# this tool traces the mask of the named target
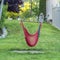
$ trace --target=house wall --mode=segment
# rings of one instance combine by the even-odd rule
[[[53,11],[52,16],[53,20],[52,25],[59,29],[60,29],[60,7],[56,7],[52,9],[54,10]]]
[[[46,0],[46,15],[47,21],[52,19],[53,21],[52,16],[52,8],[58,6],[58,0]]]
[[[52,5],[51,0],[46,0],[46,16],[47,20],[52,19],[52,6],[51,8]]]
[[[60,2],[57,0],[46,0],[46,14],[47,20],[49,23],[51,19],[52,21],[52,25],[59,29],[60,29]],[[49,16],[48,17],[48,15],[49,15]]]

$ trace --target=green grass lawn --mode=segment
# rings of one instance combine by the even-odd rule
[[[5,23],[6,26],[8,31],[8,36],[4,39],[0,39],[0,60],[60,60],[60,31],[49,24],[47,23],[43,23],[43,28],[42,26],[41,34],[39,38],[39,40],[36,46],[34,47],[30,47],[27,45],[25,40],[24,37],[22,29],[19,23],[20,22],[15,20],[11,21],[6,20]],[[39,49],[44,51],[46,53],[42,54],[27,54],[29,53],[25,54],[20,54],[12,52],[9,51],[12,49]],[[27,22],[29,23],[25,22],[24,24],[30,33],[34,33],[38,28],[38,23],[33,23]]]

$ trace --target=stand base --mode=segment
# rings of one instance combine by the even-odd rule
[[[18,53],[26,54],[24,53],[28,54],[26,53],[35,54],[41,54],[45,53],[45,52],[41,50],[36,50],[38,49],[34,50],[31,50],[33,49],[27,50],[28,49],[24,50],[26,49],[22,50],[11,50],[11,52]]]

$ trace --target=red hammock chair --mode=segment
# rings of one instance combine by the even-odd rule
[[[40,24],[39,27],[38,31],[34,34],[30,34],[24,26],[23,22],[21,22],[21,25],[23,29],[25,37],[26,42],[28,45],[28,46],[32,47],[36,45],[38,41],[40,30]]]

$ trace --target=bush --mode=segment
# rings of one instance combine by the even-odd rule
[[[20,11],[20,17],[24,17],[27,18],[33,16],[33,15],[38,15],[39,12],[38,10],[40,9],[38,8],[38,4],[35,2],[34,1],[32,2],[32,10],[31,10],[31,3],[30,2],[26,2],[24,3],[24,7],[20,7],[20,8],[22,11]],[[22,12],[23,11],[23,12]]]
[[[2,16],[0,22],[0,28],[3,28],[4,26],[4,21],[6,18],[7,6],[5,6],[3,7]]]
[[[39,10],[39,2],[34,2],[33,0],[32,5],[32,11],[34,14],[34,15],[38,16]]]
[[[19,15],[18,13],[12,12],[7,12],[6,16],[10,18],[16,19]]]
[[[32,3],[32,15],[31,12],[31,3],[29,2],[24,2],[24,7],[21,7],[21,5],[19,5],[20,9],[20,12],[19,13],[9,12],[6,13],[6,16],[10,18],[11,17],[12,18],[16,18],[20,16],[21,18],[25,18],[23,17],[28,18],[34,15],[38,15],[39,11],[38,3],[34,1]]]

